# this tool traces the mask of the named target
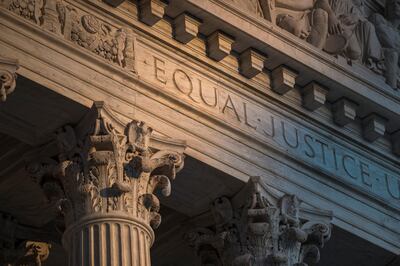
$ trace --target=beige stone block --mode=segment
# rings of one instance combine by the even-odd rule
[[[357,114],[357,110],[358,104],[353,102],[350,100],[346,98],[342,98],[334,103],[332,107],[333,117],[335,123],[341,126],[344,126],[349,123],[355,120]]]
[[[372,142],[379,138],[380,137],[384,136],[386,129],[386,127],[387,119],[376,114],[370,114],[362,120],[363,134],[364,138],[369,141]]]
[[[197,35],[199,31],[199,26],[201,25],[201,21],[193,16],[187,13],[182,13],[174,19],[174,38],[180,42],[184,43],[185,44],[189,42],[194,39]]]
[[[315,82],[312,82],[303,88],[302,92],[302,103],[305,108],[311,111],[313,111],[319,108],[324,105],[326,101],[326,97],[329,91],[328,89]]]
[[[142,22],[150,26],[154,25],[156,23],[163,18],[167,4],[159,0],[143,0],[139,1],[139,17]]]
[[[220,31],[216,31],[207,38],[207,52],[209,57],[217,61],[221,61],[224,58],[229,55],[232,49],[232,44],[234,43],[234,39],[226,34]]]
[[[265,56],[261,53],[251,48],[250,48],[246,50],[240,55],[239,61],[240,67],[240,73],[246,77],[248,78],[252,78],[258,74],[262,71],[264,67],[264,63],[267,58],[266,56]]]
[[[296,79],[298,75],[297,72],[296,72],[285,66],[279,66],[279,67],[273,70],[271,74],[272,82],[272,90],[279,94],[283,95],[284,94],[295,87]]]

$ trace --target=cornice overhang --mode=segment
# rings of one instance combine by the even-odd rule
[[[384,78],[356,63],[349,65],[344,58],[332,56],[289,33],[263,18],[248,14],[234,6],[220,0],[171,0],[166,10],[166,15],[173,18],[183,12],[191,14],[197,17],[203,22],[199,29],[200,36],[210,36],[216,31],[222,31],[233,39],[231,54],[242,54],[249,49],[253,49],[268,57],[264,62],[264,67],[270,71],[273,79],[281,79],[276,86],[273,82],[271,89],[280,94],[284,94],[289,90],[295,87],[300,89],[303,93],[303,106],[312,111],[321,106],[325,101],[333,106],[344,100],[351,100],[354,105],[343,105],[339,108],[331,107],[335,123],[340,126],[359,120],[370,121],[368,125],[363,125],[363,137],[370,142],[375,141],[378,137],[389,136],[393,144],[393,153],[399,154],[398,144],[399,140],[398,136],[400,116],[400,93],[386,84]],[[316,84],[322,88],[307,90],[310,84]],[[379,118],[369,120],[372,114]],[[314,102],[309,102],[310,98]]]
[[[388,126],[389,131],[399,128],[395,124],[400,118],[400,96],[398,92],[386,85],[383,79],[376,78],[374,74],[366,70],[356,71],[354,67],[316,48],[274,25],[267,20],[250,15],[222,1],[216,0],[171,0],[166,14],[173,16],[182,11],[179,7],[184,6],[203,20],[203,24],[201,28],[201,33],[206,35],[218,28],[235,37],[236,42],[233,47],[234,51],[240,53],[250,45],[270,56],[265,63],[266,67],[271,70],[283,63],[299,72],[300,83],[306,83],[312,79],[331,88],[331,93],[328,100],[332,101],[345,96],[358,101],[363,105],[359,107],[361,113],[373,110],[383,114],[391,120]],[[188,2],[183,5],[182,2]]]

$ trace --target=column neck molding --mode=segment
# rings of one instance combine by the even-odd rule
[[[184,236],[189,244],[194,247],[203,265],[263,266],[267,265],[282,266],[306,266],[308,262],[317,263],[320,258],[320,250],[330,238],[332,213],[325,211],[303,207],[300,200],[295,195],[282,195],[263,185],[260,178],[251,178],[245,188],[233,198],[222,197],[217,199],[211,204],[210,213],[214,220],[213,224],[205,227],[196,225]]]

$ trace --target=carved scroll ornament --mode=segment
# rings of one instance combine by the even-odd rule
[[[158,213],[160,206],[159,200],[154,193],[158,187],[164,196],[169,196],[171,192],[171,181],[175,180],[176,173],[183,168],[183,155],[181,151],[167,150],[158,150],[152,147],[155,141],[152,135],[152,130],[145,122],[133,121],[124,128],[113,117],[104,104],[99,102],[94,104],[93,108],[77,127],[65,126],[56,133],[58,146],[60,151],[57,159],[31,163],[28,168],[32,176],[37,183],[41,184],[50,201],[58,205],[65,217],[67,227],[77,221],[96,215],[104,215],[118,213],[138,219],[156,229],[162,220]],[[179,147],[184,147],[182,142]]]
[[[8,58],[0,57],[0,100],[4,102],[7,98],[7,95],[11,94],[15,89],[16,85],[16,71],[19,67],[18,62],[17,60],[10,59]]]
[[[203,265],[240,266],[272,265],[287,266],[306,266],[307,262],[318,263],[320,256],[319,249],[323,247],[324,243],[329,240],[331,232],[330,224],[326,220],[307,220],[300,217],[300,202],[296,196],[287,195],[277,198],[262,189],[257,178],[252,178],[247,186],[252,188],[246,192],[248,200],[243,204],[238,204],[238,198],[229,199],[225,197],[216,199],[210,208],[214,218],[214,225],[206,228],[202,227],[190,231],[185,237],[200,257]]]

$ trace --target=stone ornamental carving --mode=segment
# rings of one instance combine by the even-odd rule
[[[100,22],[95,16],[88,14],[84,14],[73,7],[59,2],[57,5],[57,11],[58,11],[61,23],[61,30],[65,38],[72,41],[78,45],[91,51],[111,62],[118,64],[121,67],[134,71],[134,40],[133,31],[128,28],[124,28],[116,29],[105,23]]]
[[[318,263],[320,256],[319,249],[323,247],[324,243],[330,239],[331,229],[329,222],[331,218],[331,214],[320,211],[314,211],[314,215],[320,212],[320,219],[306,218],[299,213],[304,211],[300,206],[301,203],[297,197],[292,195],[278,196],[261,185],[259,178],[252,178],[244,190],[232,199],[224,197],[218,198],[212,203],[211,210],[214,220],[214,224],[208,227],[196,228],[185,235],[186,240],[193,246],[200,257],[203,265],[233,265],[237,266],[264,265],[287,265],[306,266],[307,262]]]
[[[150,265],[149,251],[154,239],[152,228],[157,228],[161,222],[161,217],[158,212],[160,208],[160,202],[154,191],[159,188],[164,196],[169,196],[171,192],[171,181],[175,180],[176,173],[183,168],[183,155],[184,143],[152,136],[153,131],[145,122],[134,121],[123,127],[102,102],[96,102],[89,113],[76,127],[66,126],[56,133],[58,146],[60,152],[56,160],[48,160],[30,164],[28,169],[35,181],[41,184],[50,201],[57,203],[65,218],[66,229],[63,239],[63,244],[73,257],[75,252],[82,252],[80,258],[99,258],[103,251],[114,252],[109,259],[115,256],[124,256],[128,259],[133,254],[142,260],[144,265]],[[100,245],[94,239],[101,239],[122,245],[130,236],[132,248],[120,250],[116,249],[111,251],[105,245],[94,250],[90,249],[90,245]],[[75,261],[71,258],[70,265],[90,265]],[[76,247],[81,240],[83,247]],[[161,144],[165,149],[156,149]]]
[[[398,54],[398,46],[400,35],[398,28],[400,14],[397,10],[399,1],[391,0],[386,1],[385,14],[374,14],[370,18],[365,10],[365,0],[303,0],[299,1],[283,0],[261,0],[247,1],[225,0],[242,10],[251,14],[265,18],[281,28],[308,42],[316,47],[336,56],[340,55],[346,58],[349,64],[358,62],[378,74],[385,76],[387,84],[396,89],[400,86]]]
[[[39,228],[32,228],[28,226],[18,224],[16,220],[12,217],[10,215],[0,214],[0,265],[4,265],[27,266],[31,265],[36,266],[41,266],[42,262],[46,261],[50,253],[51,245],[45,242],[25,240],[28,238],[41,239],[47,232]]]
[[[47,260],[49,256],[50,252],[51,245],[47,243],[41,242],[29,241],[25,241],[16,248],[12,247],[2,247],[0,258],[0,263],[8,263],[5,265],[26,266],[41,266],[43,262]]]
[[[341,32],[338,34],[330,36],[328,39],[324,49],[333,54],[340,54],[346,57],[350,61],[358,61],[366,65],[374,70],[376,70],[377,65],[382,58],[380,44],[376,34],[374,25],[368,20],[364,8],[364,0],[353,0],[349,1],[341,0],[330,0],[329,2],[333,11],[340,22]]]
[[[19,258],[15,264],[17,266],[41,266],[42,262],[46,261],[49,256],[50,252],[51,245],[43,242],[40,242],[26,241],[24,245],[25,250],[25,254],[21,257]]]
[[[394,88],[400,88],[399,70],[400,40],[400,32],[399,28],[400,24],[400,0],[386,0],[385,7],[385,17],[380,14],[376,14],[372,15],[371,20],[374,24],[376,28],[376,31],[383,49],[384,58],[385,64],[385,77],[388,84]]]
[[[15,14],[31,21],[36,24],[53,33],[63,36],[68,40],[100,56],[108,61],[116,64],[134,73],[135,69],[134,63],[135,59],[134,52],[134,35],[132,30],[128,28],[117,28],[101,21],[93,15],[88,14],[61,0],[5,0],[3,5]]]
[[[0,101],[6,101],[8,95],[12,93],[15,89],[16,85],[16,72],[19,67],[18,62],[17,60],[1,57],[0,58]]]

